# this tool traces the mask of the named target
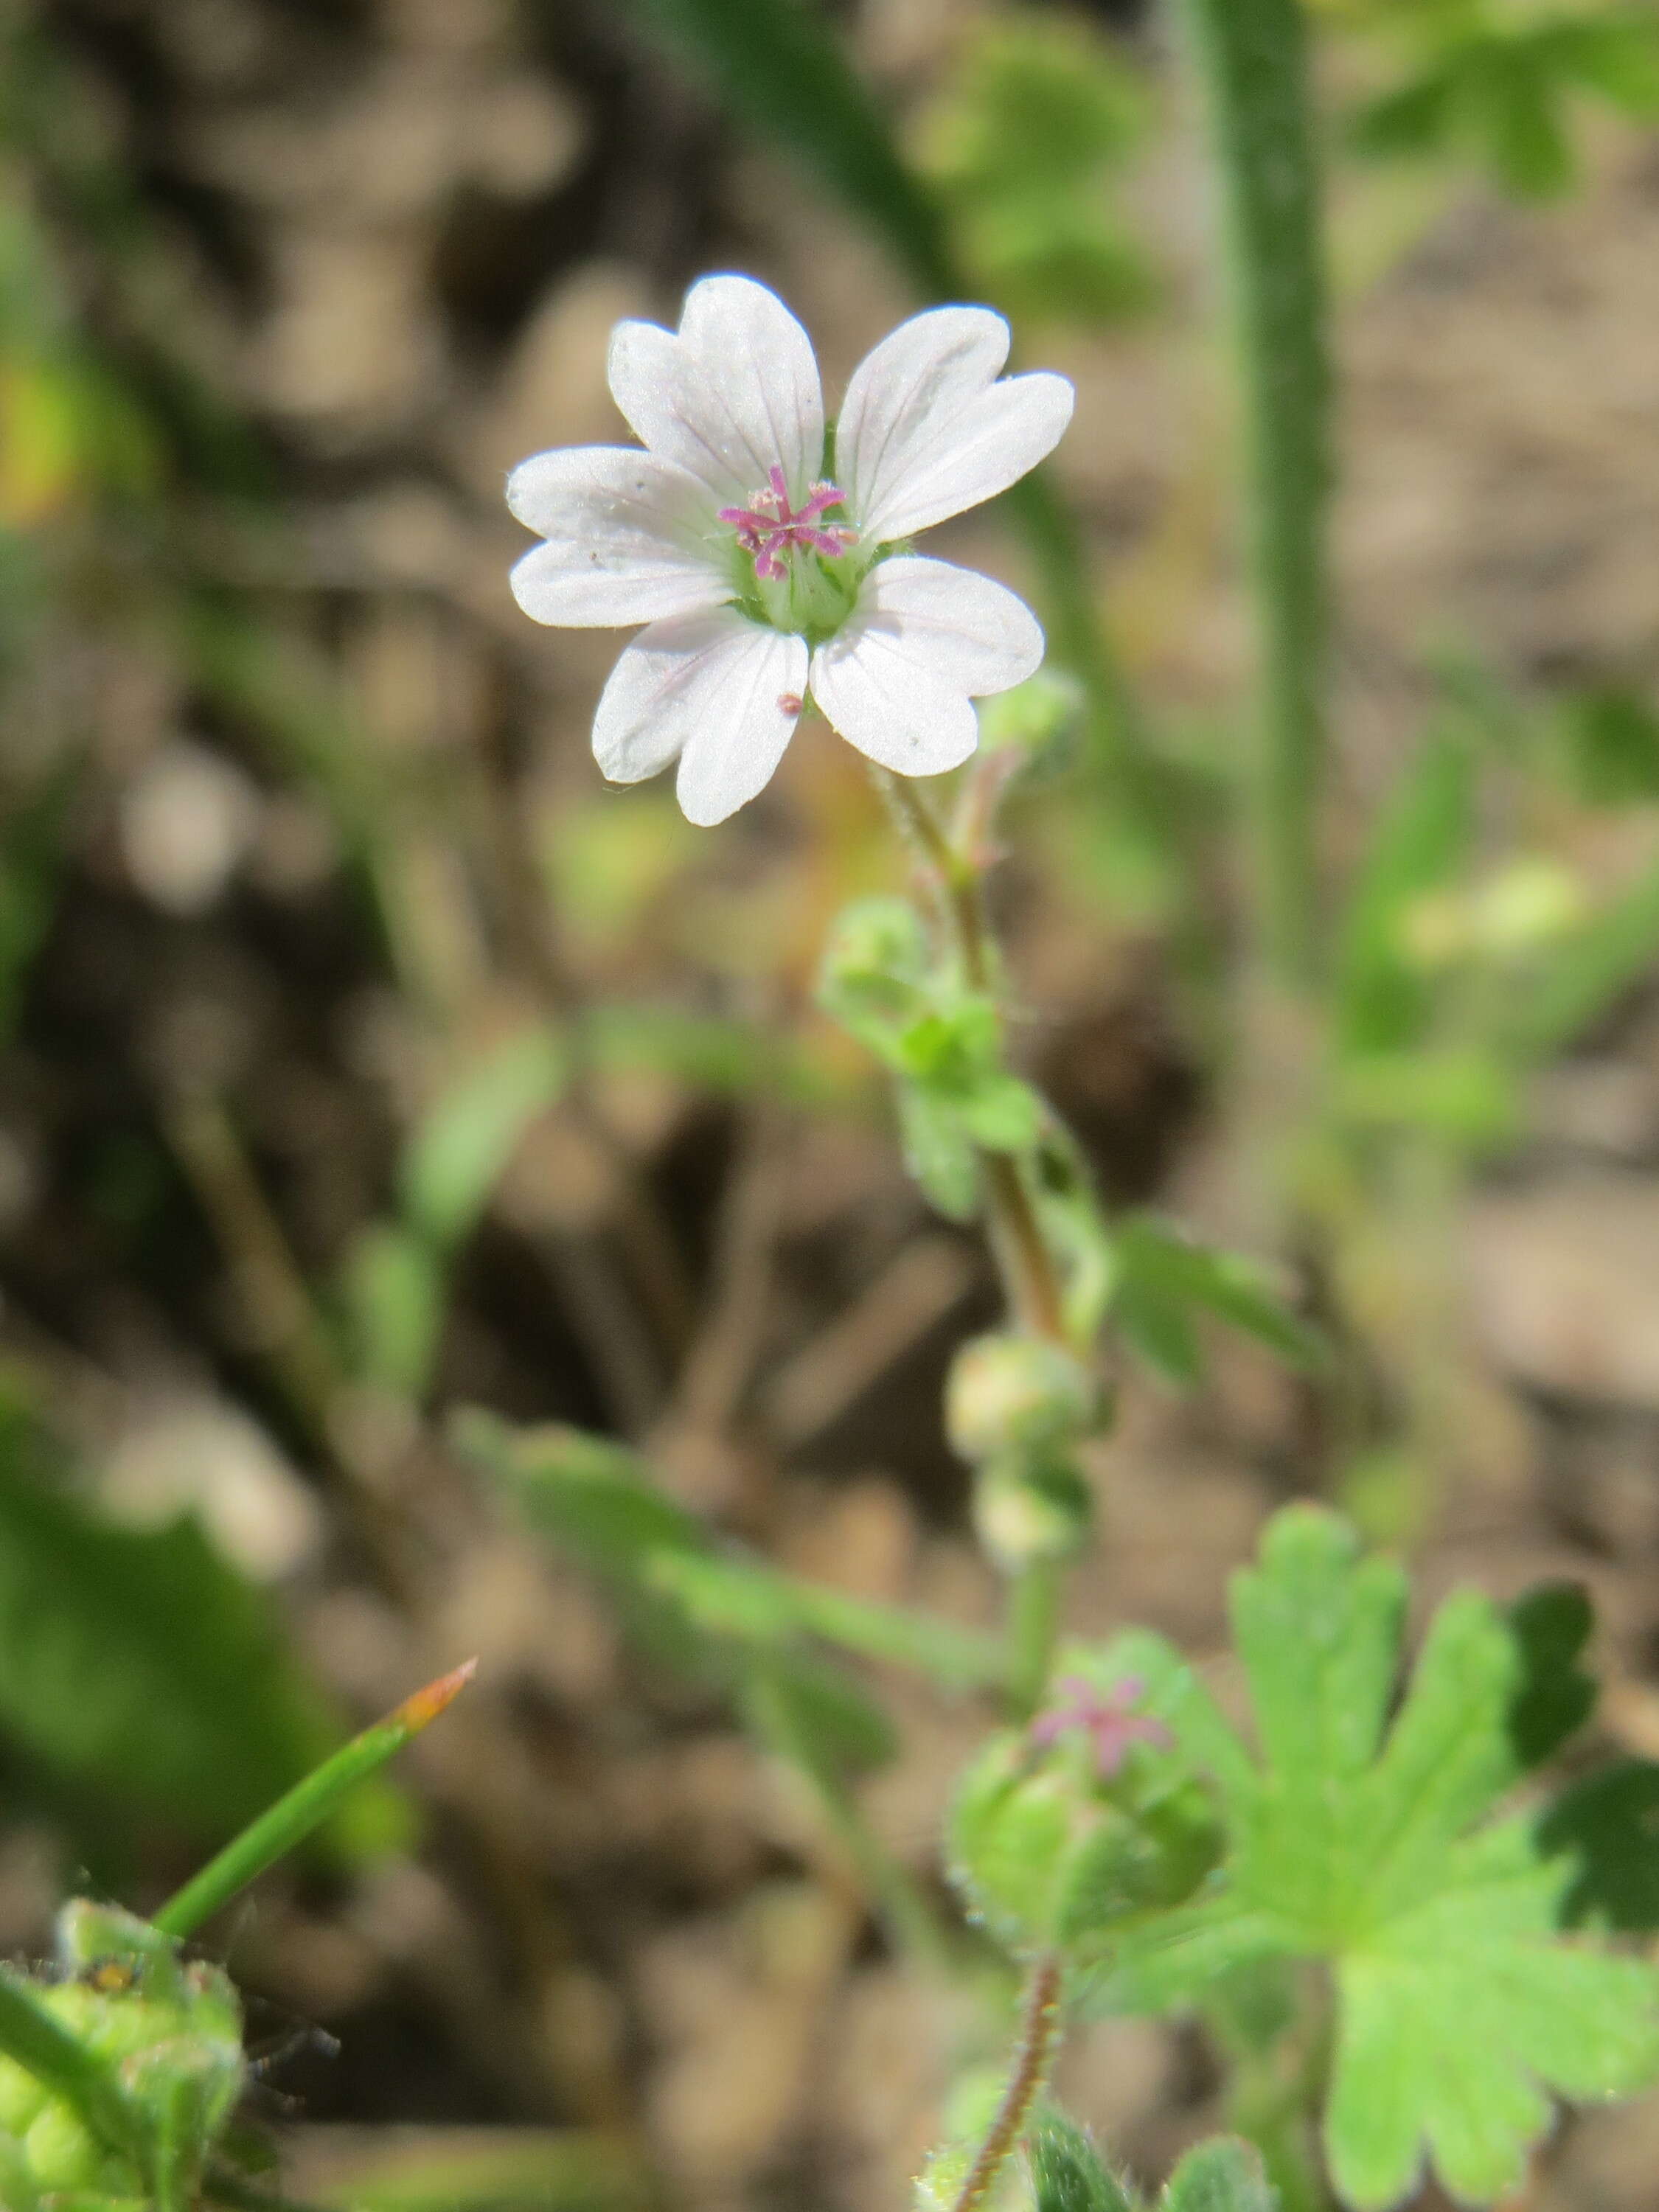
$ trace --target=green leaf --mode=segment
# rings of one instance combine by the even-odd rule
[[[1295,1316],[1275,1293],[1272,1272],[1247,1255],[1200,1245],[1147,1216],[1127,1219],[1112,1232],[1115,1279],[1110,1308],[1126,1339],[1156,1370],[1182,1388],[1198,1380],[1203,1362],[1192,1319],[1195,1310],[1211,1315],[1260,1340],[1292,1366],[1305,1369],[1323,1365],[1326,1347],[1317,1334]]]
[[[532,1525],[605,1579],[620,1601],[625,1622],[647,1647],[679,1671],[698,1674],[740,1704],[784,1700],[792,1741],[815,1744],[842,1765],[861,1766],[884,1761],[894,1747],[891,1729],[881,1710],[851,1678],[822,1660],[811,1640],[831,1625],[879,1633],[875,1607],[854,1607],[861,1620],[799,1596],[801,1586],[739,1553],[722,1553],[702,1522],[651,1486],[634,1455],[599,1439],[553,1426],[517,1433],[489,1416],[472,1410],[454,1423],[456,1444],[507,1490]],[[967,1640],[956,1645],[944,1626],[937,1638],[924,1633],[908,1638],[906,1656],[978,1666],[983,1656]],[[894,1647],[906,1638],[895,1620],[888,1621]]]
[[[1453,2194],[1486,2203],[1518,2182],[1528,2148],[1549,2124],[1551,2094],[1597,2098],[1632,2091],[1659,2074],[1659,1983],[1650,1965],[1562,1936],[1564,1925],[1595,1917],[1598,1879],[1608,1921],[1646,1905],[1632,1883],[1629,1832],[1659,1801],[1644,1780],[1547,1814],[1493,1822],[1490,1816],[1516,1779],[1584,1716],[1588,1698],[1575,1662],[1587,1627],[1581,1601],[1562,1591],[1537,1594],[1507,1617],[1476,1591],[1455,1592],[1433,1619],[1403,1700],[1389,1722],[1406,1591],[1396,1567],[1364,1556],[1352,1530],[1322,1510],[1295,1506],[1269,1524],[1258,1565],[1235,1577],[1232,1609],[1261,1749],[1252,1769],[1231,1734],[1153,1641],[1143,1638],[1132,1660],[1187,1756],[1219,1782],[1231,1848],[1214,1893],[1123,1945],[1096,1990],[1106,2004],[1194,2005],[1215,1976],[1274,1957],[1326,1959],[1337,1988],[1334,2061],[1324,2130],[1328,2165],[1345,2202],[1376,2212],[1409,2194],[1425,2157]]]
[[[528,1126],[560,1097],[568,1078],[568,1056],[561,1042],[547,1030],[532,1030],[506,1039],[428,1109],[409,1144],[400,1166],[399,1179],[404,1212],[411,1226],[441,1249],[453,1247],[473,1228]]]
[[[0,1726],[53,1774],[105,1790],[134,1809],[200,1837],[216,1839],[242,1824],[325,1755],[337,1740],[326,1705],[289,1659],[268,1601],[215,1551],[194,1521],[181,1520],[160,1531],[134,1532],[105,1524],[62,1490],[21,1471],[16,1419],[0,1426]],[[353,1810],[336,1838],[356,1849],[384,1841],[389,1822],[402,1826],[398,1799],[383,1792]]]
[[[1335,1035],[1339,1053],[1350,1056],[1397,1050],[1419,1040],[1431,1005],[1427,981],[1409,959],[1404,927],[1409,907],[1424,894],[1446,884],[1466,861],[1473,828],[1474,771],[1468,747],[1448,736],[1427,743],[1390,798],[1374,831],[1352,891],[1340,931],[1335,978]]]
[[[1171,2176],[1161,2200],[1160,2212],[1278,2212],[1279,2194],[1267,2182],[1258,2152],[1249,2143],[1225,2138],[1199,2144],[1183,2157]]]
[[[1031,2180],[1034,2212],[1137,2212],[1136,2201],[1124,2184],[1106,2167],[1087,2132],[1052,2104],[1044,2104],[1027,2139],[1026,2154]]]
[[[948,1219],[966,1223],[976,1217],[981,1203],[980,1168],[975,1147],[953,1107],[933,1092],[904,1083],[897,1090],[901,1137],[906,1167],[931,1204]]]

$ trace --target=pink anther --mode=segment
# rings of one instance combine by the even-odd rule
[[[792,507],[783,469],[775,463],[769,471],[769,488],[753,494],[750,507],[730,507],[719,510],[720,519],[734,527],[740,544],[753,556],[757,577],[780,580],[787,574],[787,554],[796,546],[807,547],[832,558],[857,541],[857,532],[847,525],[824,524],[819,520],[827,509],[842,501],[843,495],[832,483],[814,482],[806,500],[799,509]]]

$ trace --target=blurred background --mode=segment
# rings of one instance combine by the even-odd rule
[[[615,635],[536,630],[512,604],[506,469],[544,447],[624,439],[603,371],[618,317],[672,320],[692,277],[732,267],[773,283],[812,330],[832,395],[866,348],[925,300],[870,216],[793,156],[813,79],[742,93],[668,36],[709,10],[623,0],[7,0],[0,44],[0,1951],[38,1954],[64,1890],[88,1884],[143,1909],[343,1731],[475,1650],[479,1686],[310,1862],[272,1876],[217,1939],[249,1998],[295,2193],[393,2204],[898,2206],[966,2039],[960,2000],[895,1962],[799,1780],[746,1737],[722,1693],[640,1649],[578,1567],[533,1541],[449,1438],[453,1407],[574,1425],[640,1449],[668,1494],[795,1574],[986,1626],[997,1607],[937,1413],[950,1352],[997,1311],[978,1237],[934,1216],[906,1177],[879,1080],[812,999],[829,919],[903,865],[854,755],[806,730],[765,796],[717,834],[689,829],[665,785],[607,792],[586,744]],[[1350,994],[1281,1090],[1239,985],[1239,705],[1249,655],[1208,183],[1176,27],[1163,5],[860,0],[818,10],[884,113],[963,280],[1079,392],[1057,467],[1123,690],[1013,805],[999,888],[1022,1060],[1071,1124],[1113,1206],[1158,1209],[1274,1258],[1340,1357],[1313,1381],[1237,1338],[1164,1339],[1122,1376],[1098,1544],[1070,1592],[1079,1629],[1148,1620],[1206,1657],[1224,1642],[1224,1579],[1280,1498],[1324,1493],[1419,1560],[1427,1595],[1471,1573],[1499,1595],[1565,1574],[1597,1599],[1605,1740],[1659,1756],[1659,51],[1651,10],[1492,0],[1328,0],[1316,8],[1341,402],[1337,670],[1324,840]],[[1215,2121],[1215,2066],[1184,2032],[1115,2021],[1079,2033],[1060,2076],[1068,2104],[1146,2175]],[[872,1829],[930,1886],[945,1794],[988,1709],[880,1680],[896,1736],[862,1791]],[[1648,2205],[1659,2118],[1644,2107],[1565,2134],[1529,2204]],[[1045,601],[1026,538],[994,508],[933,541]]]

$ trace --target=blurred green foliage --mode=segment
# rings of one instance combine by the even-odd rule
[[[1078,20],[1039,15],[972,26],[963,38],[950,78],[914,127],[915,157],[951,217],[957,258],[975,289],[1022,323],[1109,325],[1146,309],[1158,295],[1155,266],[1111,200],[1112,187],[1149,138],[1152,109],[1151,88],[1111,43]]]

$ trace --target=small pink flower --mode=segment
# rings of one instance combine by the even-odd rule
[[[1146,1685],[1139,1677],[1125,1676],[1103,1692],[1080,1675],[1062,1678],[1054,1686],[1061,1702],[1039,1716],[1030,1723],[1030,1736],[1034,1745],[1050,1746],[1072,1729],[1084,1729],[1093,1741],[1097,1773],[1109,1781],[1120,1772],[1131,1746],[1139,1741],[1162,1748],[1172,1748],[1175,1738],[1163,1720],[1133,1711],[1146,1695]]]
[[[713,825],[758,793],[773,775],[809,696],[842,737],[884,768],[931,776],[961,765],[978,743],[973,700],[1011,688],[1036,672],[1045,648],[1040,625],[1016,595],[982,575],[908,551],[912,536],[1006,489],[1051,451],[1072,416],[1072,385],[1049,372],[1003,377],[1011,335],[1003,319],[983,307],[947,306],[913,317],[879,343],[854,373],[831,434],[808,335],[776,295],[749,278],[720,274],[691,287],[677,331],[628,320],[612,333],[610,387],[643,447],[590,447],[545,452],[512,471],[508,507],[544,541],[518,561],[510,580],[520,606],[537,622],[567,626],[646,625],[622,654],[595,711],[592,748],[608,778],[631,783],[678,763],[678,796],[690,820]]]

